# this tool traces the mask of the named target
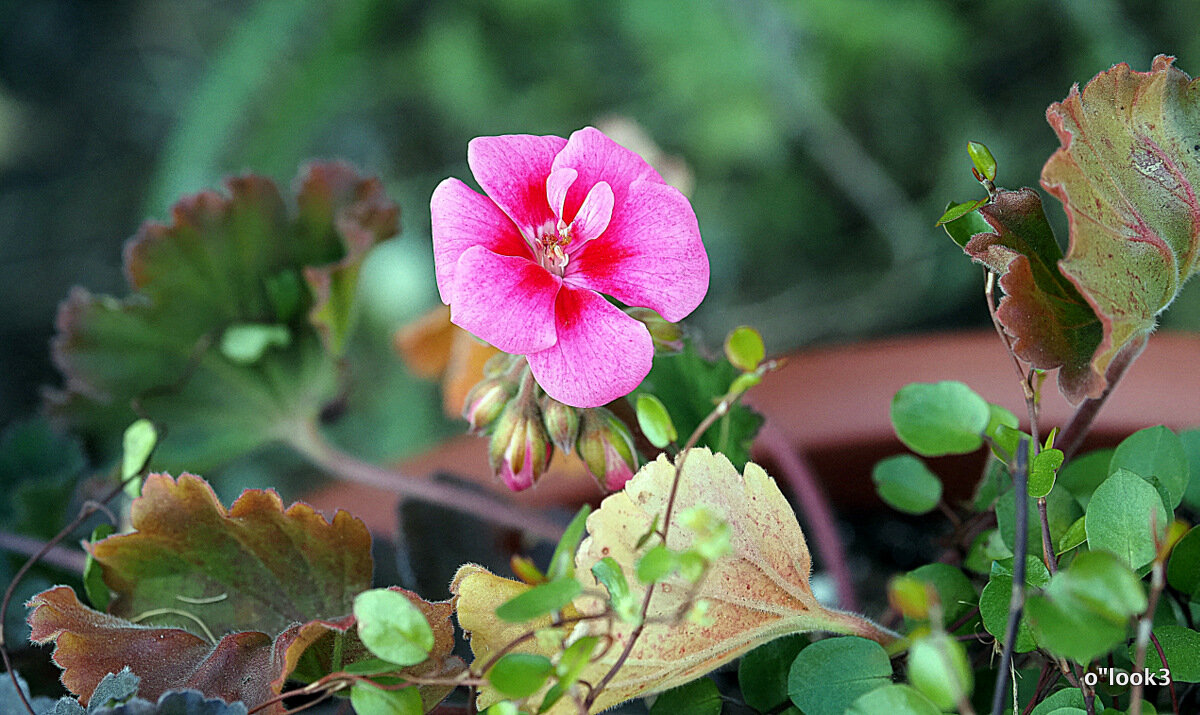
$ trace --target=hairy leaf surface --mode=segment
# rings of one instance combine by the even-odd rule
[[[696,678],[766,642],[786,634],[817,630],[850,633],[887,641],[892,637],[864,618],[822,608],[808,587],[812,560],[795,515],[771,477],[759,465],[747,464],[743,475],[723,456],[701,448],[687,452],[669,531],[669,548],[687,550],[697,538],[678,518],[690,508],[702,505],[730,527],[732,551],[712,563],[709,572],[696,588],[677,572],[654,586],[645,628],[625,663],[592,707],[595,712],[637,696],[669,689]],[[658,514],[664,513],[676,466],[662,456],[642,468],[622,491],[609,496],[587,520],[589,532],[576,557],[576,573],[589,590],[564,611],[564,617],[603,612],[602,588],[591,576],[592,565],[609,556],[631,573],[642,553],[659,541],[655,538],[641,548],[636,545]],[[527,623],[508,623],[495,616],[496,607],[530,587],[492,574],[472,564],[459,570],[452,585],[460,625],[471,634],[471,647],[477,659],[486,659],[531,627],[549,626],[549,616]],[[612,668],[635,627],[616,617],[586,622],[578,627],[589,635],[612,637],[614,644],[586,668],[580,679],[596,684]],[[708,601],[710,623],[702,626],[685,618],[695,599]],[[639,605],[645,596],[646,586],[632,579],[629,588]],[[481,690],[480,705],[492,704],[501,696],[491,688]],[[548,712],[569,714],[574,706],[564,698]],[[545,645],[535,642],[517,650],[551,655]]]
[[[158,468],[205,470],[281,436],[279,430],[317,413],[338,391],[337,361],[352,323],[350,305],[361,261],[374,243],[396,233],[398,212],[376,179],[364,179],[343,164],[314,164],[300,177],[294,210],[290,210],[272,181],[252,174],[228,180],[226,196],[209,190],[183,199],[173,207],[170,224],[146,223],[125,247],[125,270],[133,295],[121,300],[75,288],[59,308],[53,354],[66,383],[63,389],[46,394],[51,412],[77,430],[111,444],[115,431],[135,420],[134,400],[150,418],[169,427],[155,461]],[[221,349],[225,331],[264,331],[273,337],[257,356]]]

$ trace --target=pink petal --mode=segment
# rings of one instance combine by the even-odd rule
[[[551,398],[578,408],[599,406],[632,392],[650,371],[653,355],[653,345],[648,331],[643,324],[630,317],[595,292],[565,286],[559,291],[556,307],[557,341],[551,348],[526,355],[534,377]]]
[[[547,197],[550,206],[555,215],[561,216],[568,190],[577,178],[577,173],[574,169],[565,168],[552,171],[546,181]]]
[[[615,201],[613,190],[607,182],[602,181],[595,184],[589,192],[571,224],[573,240],[570,245],[570,249],[577,250],[585,243],[601,235],[606,229],[610,223]]]
[[[562,280],[527,258],[499,255],[481,246],[476,246],[464,251],[456,266],[450,321],[504,352],[519,354],[543,351],[556,343],[555,301]]]
[[[480,245],[500,255],[531,256],[528,246],[513,222],[492,200],[475,192],[459,180],[451,178],[442,181],[434,191],[431,200],[431,224],[434,252],[436,281],[442,302],[448,304],[453,294],[453,279],[456,265],[462,253],[472,246]]]
[[[664,183],[656,171],[640,156],[617,143],[595,128],[589,127],[574,132],[553,161],[553,169],[572,168],[578,172],[578,178],[569,190],[562,217],[569,223],[575,216],[589,190],[600,181],[606,181],[613,190],[615,207],[619,210],[625,201],[628,188],[635,181],[641,180]]]
[[[700,236],[696,217],[688,201],[676,188],[663,184],[641,181],[630,187],[627,201],[614,212],[612,220],[603,235],[587,244],[568,264],[564,278],[568,284],[610,295],[628,305],[655,309],[668,321],[675,322],[685,317],[699,305],[707,291],[709,280],[709,262]]]
[[[532,236],[538,228],[555,219],[546,198],[546,183],[555,157],[566,144],[566,140],[553,136],[507,135],[475,138],[468,144],[468,164],[481,187],[526,234]]]

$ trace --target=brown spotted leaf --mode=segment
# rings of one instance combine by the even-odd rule
[[[1064,204],[1070,223],[1070,246],[1060,268],[1086,298],[1103,326],[1103,337],[1090,361],[1095,379],[1087,395],[1095,397],[1104,386],[1103,374],[1121,351],[1135,349],[1154,328],[1158,314],[1172,302],[1187,279],[1200,270],[1200,202],[1195,194],[1200,176],[1200,86],[1172,64],[1173,57],[1156,56],[1149,72],[1135,72],[1122,63],[1092,79],[1081,92],[1076,85],[1064,101],[1051,105],[1046,114],[1062,145],[1042,169],[1042,185]]]
[[[215,638],[232,631],[257,630],[275,636],[293,624],[340,617],[352,612],[354,597],[371,586],[372,567],[370,534],[362,522],[340,510],[330,523],[309,505],[297,503],[286,509],[274,491],[246,490],[227,511],[204,480],[186,473],[176,481],[165,475],[148,476],[141,495],[131,506],[132,533],[112,536],[93,546],[93,555],[103,568],[105,582],[115,595],[109,609],[112,614],[135,619],[148,612],[165,611],[146,620],[153,623],[176,626],[202,635],[201,622]]]
[[[787,634],[809,631],[850,633],[890,643],[894,636],[857,615],[827,609],[818,603],[809,586],[811,562],[807,545],[793,511],[771,477],[759,466],[749,462],[742,474],[722,455],[700,448],[688,452],[680,481],[667,544],[672,550],[685,550],[695,542],[695,535],[678,520],[691,507],[702,506],[730,526],[732,551],[714,562],[697,590],[677,572],[654,587],[645,628],[626,661],[591,708],[595,713],[625,700],[674,687],[694,679],[768,641]],[[641,469],[622,491],[609,496],[587,520],[589,534],[576,555],[576,573],[588,590],[563,615],[602,614],[605,603],[596,595],[605,591],[591,576],[591,568],[604,557],[611,557],[624,568],[635,602],[642,603],[646,588],[634,576],[636,561],[657,539],[639,548],[637,542],[665,510],[675,471],[673,463],[663,455]],[[460,626],[469,633],[476,661],[485,661],[531,627],[549,627],[549,617],[530,623],[509,623],[495,616],[495,608],[531,586],[496,576],[475,565],[462,566],[451,585]],[[574,633],[611,637],[614,643],[583,671],[582,679],[597,684],[612,667],[631,638],[635,626],[614,617],[582,622]],[[692,597],[708,602],[709,624],[701,625],[685,618]],[[543,639],[516,648],[524,652],[554,653]],[[565,698],[548,711],[557,715],[575,712],[574,705]],[[481,707],[501,698],[493,688],[483,688],[480,694]],[[545,687],[528,701],[536,705],[545,694]]]
[[[268,442],[281,439],[291,424],[312,418],[339,393],[338,361],[351,326],[351,304],[359,265],[373,244],[396,233],[398,212],[376,179],[364,179],[344,164],[314,164],[301,176],[292,210],[271,180],[250,174],[228,180],[225,194],[207,191],[183,199],[173,207],[169,224],[146,223],[125,247],[125,271],[133,294],[124,299],[93,295],[81,288],[74,289],[59,310],[53,356],[66,381],[63,389],[46,394],[50,412],[110,449],[122,428],[136,418],[132,403],[168,429],[154,460],[156,468],[206,470]]]

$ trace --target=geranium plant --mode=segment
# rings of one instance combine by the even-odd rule
[[[710,267],[689,200],[637,155],[590,127],[570,135],[478,137],[466,152],[482,195],[455,178],[440,183],[430,201],[436,281],[451,322],[495,348],[461,408],[470,430],[488,439],[492,470],[514,492],[556,477],[550,456],[575,454],[608,496],[567,523],[454,484],[413,479],[357,458],[329,441],[323,426],[347,408],[346,383],[355,372],[353,300],[359,265],[373,244],[397,231],[398,210],[376,182],[339,163],[305,169],[290,202],[266,179],[249,175],[177,203],[169,225],[146,224],[124,255],[132,296],[119,300],[77,290],[62,304],[54,350],[66,384],[46,397],[50,413],[86,442],[106,475],[107,495],[91,501],[16,574],[5,595],[0,620],[29,569],[97,512],[112,518],[91,534],[79,589],[51,586],[27,599],[32,641],[50,645],[69,697],[32,698],[4,648],[3,713],[286,713],[338,698],[362,715],[429,712],[592,713],[645,697],[652,713],[1074,713],[1200,712],[1200,534],[1188,522],[1200,512],[1200,433],[1148,425],[1112,449],[1079,453],[1094,417],[1151,337],[1157,319],[1200,264],[1200,88],[1164,56],[1145,73],[1118,64],[1048,109],[1061,145],[1042,170],[1042,186],[1063,203],[1071,226],[1067,252],[1056,242],[1035,189],[998,189],[998,162],[981,143],[967,146],[983,197],[949,205],[939,224],[984,270],[984,298],[1028,409],[1019,417],[956,382],[914,383],[897,392],[890,409],[897,437],[914,452],[883,459],[873,473],[881,498],[902,513],[925,515],[946,548],[939,560],[892,577],[873,617],[831,607],[814,595],[808,544],[789,501],[748,450],[763,420],[739,402],[778,366],[749,326],[730,332],[716,361],[681,324],[707,293]],[[450,599],[374,584],[370,533],[345,511],[328,519],[303,502],[288,506],[271,490],[247,490],[226,507],[206,481],[194,475],[269,444],[282,445],[327,472],[511,526],[555,545],[546,562],[515,554],[509,577],[468,562],[449,584]],[[26,460],[12,469],[49,474],[79,469],[79,450],[34,424],[13,432],[4,452]],[[984,451],[988,462],[970,502],[947,505],[929,457]],[[1064,425],[1045,425],[1039,409],[1048,373],[1057,370],[1057,385],[1078,412]],[[736,676],[719,684],[707,675],[740,658]],[[131,498],[118,514],[105,505],[124,492]]]

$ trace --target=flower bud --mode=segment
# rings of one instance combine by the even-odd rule
[[[541,402],[543,421],[549,436],[555,446],[565,453],[569,453],[574,446],[579,434],[580,420],[579,413],[577,409],[562,403],[546,395]]]
[[[515,391],[511,382],[500,378],[489,378],[481,381],[474,386],[465,398],[462,416],[469,422],[469,431],[473,433],[486,432],[505,410]]]
[[[649,308],[635,307],[626,310],[627,314],[645,325],[650,333],[656,351],[669,353],[678,352],[684,349],[683,333],[679,324],[670,322],[661,317],[657,312]]]
[[[637,464],[633,438],[629,428],[609,410],[602,408],[595,408],[585,411],[576,447],[579,455],[604,490],[613,491],[621,489],[634,474]]]
[[[493,472],[502,478],[511,491],[520,491],[532,486],[545,470],[553,453],[553,447],[545,430],[540,412],[536,407],[511,404],[496,423],[489,447],[489,460]]]

